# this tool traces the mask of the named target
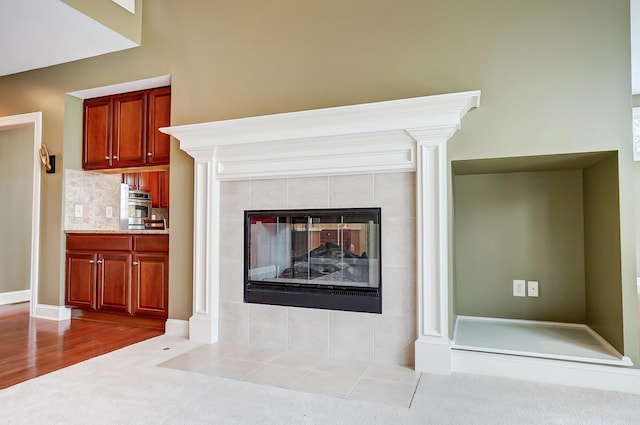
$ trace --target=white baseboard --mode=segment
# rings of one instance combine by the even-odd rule
[[[71,309],[64,306],[53,306],[49,305],[37,304],[33,316],[37,318],[60,321],[69,320],[71,319]]]
[[[414,344],[415,356],[415,371],[437,374],[444,374],[446,375],[451,373],[451,343],[448,339],[440,338],[431,338],[426,336],[416,340]]]
[[[188,340],[189,334],[189,322],[186,320],[171,319],[167,319],[165,326],[165,335],[179,337],[187,338]]]
[[[31,289],[26,289],[28,290],[23,290],[15,291],[0,293],[0,305],[4,305],[25,302],[31,301]]]
[[[556,384],[630,393],[640,394],[640,370],[631,368],[605,365],[601,365],[509,355],[458,350],[453,349],[452,354],[452,372],[486,375]]]

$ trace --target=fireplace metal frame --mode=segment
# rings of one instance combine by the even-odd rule
[[[337,208],[331,209],[262,210],[244,211],[244,302],[252,303],[322,309],[373,313],[382,314],[382,260],[378,258],[377,271],[377,287],[366,287],[350,285],[344,281],[337,282],[333,285],[321,284],[309,284],[297,283],[293,284],[275,283],[267,283],[250,279],[249,273],[250,225],[250,217],[276,215],[282,216],[299,217],[311,216],[316,217],[329,217],[339,215],[361,215],[365,214],[373,218],[378,227],[376,246],[381,247],[382,230],[381,223],[381,208]]]

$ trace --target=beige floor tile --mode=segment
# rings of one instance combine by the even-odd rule
[[[412,384],[416,385],[421,374],[411,368],[405,366],[381,364],[379,363],[372,363],[363,375],[364,377],[382,380]]]
[[[287,366],[300,368],[311,369],[317,365],[318,365],[320,361],[324,359],[324,356],[306,353],[288,352],[284,352],[278,356],[271,361],[271,363]]]
[[[355,375],[361,376],[372,362],[364,360],[347,359],[330,357],[324,357],[313,370],[333,373]]]
[[[176,369],[196,372],[208,366],[214,361],[232,353],[236,348],[235,344],[217,343],[212,345],[206,344],[201,346],[167,361],[158,366]]]
[[[337,373],[331,373],[316,371],[311,371],[301,379],[293,388],[297,390],[311,393],[322,394],[337,397],[346,398],[361,377],[357,375],[348,375]]]
[[[234,351],[232,355],[234,358],[239,359],[252,361],[265,363],[269,362],[278,356],[282,353],[282,351],[273,349],[251,346],[238,345]]]
[[[186,353],[159,364],[159,366],[266,385],[337,397],[384,403],[392,406],[409,407],[420,374],[408,367],[382,364],[359,360],[329,357],[306,353],[289,352],[229,343],[217,343],[210,345],[202,345]]]
[[[207,366],[199,370],[197,372],[209,375],[223,377],[237,380],[241,380],[252,372],[264,366],[265,363],[241,359],[226,357],[213,361]]]
[[[291,388],[309,372],[309,369],[304,369],[277,364],[269,363],[247,375],[243,380],[248,382],[285,388]]]
[[[396,382],[385,381],[366,378],[362,378],[347,397],[350,399],[383,403],[391,406],[408,408],[409,407],[415,391],[416,385]]]

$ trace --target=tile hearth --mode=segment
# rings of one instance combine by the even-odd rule
[[[204,345],[158,365],[164,367],[259,384],[349,399],[382,403],[397,407],[410,407],[421,374],[407,367],[382,364],[369,361],[346,359],[302,353],[290,352],[226,343],[217,343],[210,345]]]

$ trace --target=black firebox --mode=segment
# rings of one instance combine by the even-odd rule
[[[244,278],[244,301],[250,303],[255,303],[373,313],[381,313],[381,208],[351,208],[347,209],[280,210],[245,211]]]

